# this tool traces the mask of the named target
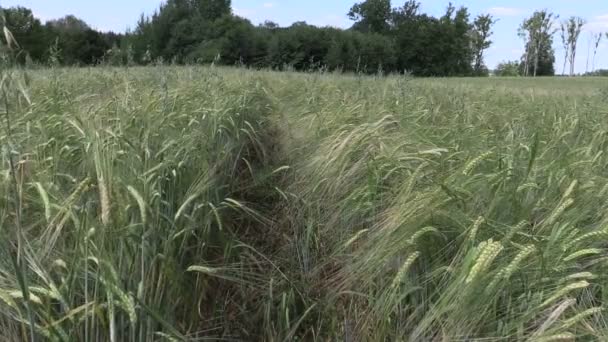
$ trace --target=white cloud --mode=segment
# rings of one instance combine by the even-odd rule
[[[595,32],[599,33],[608,30],[608,22],[594,21],[595,22],[590,22],[585,25],[584,27],[586,31]]]
[[[587,23],[584,27],[585,30],[590,32],[599,33],[604,32],[608,30],[608,14],[603,14],[605,15],[601,15],[594,17],[594,19]]]
[[[608,21],[608,14],[604,14],[604,15],[597,16],[596,15],[595,20],[600,21]]]
[[[493,15],[500,16],[516,16],[521,14],[525,11],[519,8],[505,7],[493,7],[489,9],[488,8],[488,12]]]
[[[276,5],[275,4],[270,2],[265,2],[267,3],[263,3],[263,7],[266,8],[272,8]]]

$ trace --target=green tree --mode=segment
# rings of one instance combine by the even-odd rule
[[[355,50],[354,36],[361,34],[361,33],[354,31],[348,31],[336,30],[334,29],[329,47],[325,59],[327,66],[331,70],[356,71],[356,66],[358,59]]]
[[[60,49],[62,62],[69,65],[78,64],[88,65],[97,63],[101,61],[106,53],[112,46],[106,41],[101,33],[92,29],[82,20],[72,15],[69,15],[59,19],[47,22],[46,27],[53,40],[57,41]]]
[[[523,58],[524,75],[529,76],[531,67],[533,76],[549,75],[554,75],[554,65],[555,60],[554,51],[552,46],[553,36],[556,31],[553,28],[553,21],[558,17],[544,9],[539,11],[535,11],[531,17],[524,20],[519,30],[520,36],[526,37],[525,52]]]
[[[520,63],[517,61],[511,61],[509,62],[502,62],[498,64],[494,72],[496,76],[510,77],[515,76],[519,76],[520,74]]]
[[[472,74],[474,54],[472,48],[472,41],[471,37],[472,25],[469,21],[469,15],[467,9],[463,7],[457,9],[453,6],[449,5],[444,15],[439,18],[435,18],[419,12],[419,4],[415,1],[407,1],[404,6],[393,10],[391,17],[391,33],[395,42],[396,60],[396,69],[409,71],[415,75],[424,76],[463,76]]]
[[[134,32],[129,38],[133,47],[136,60],[163,58],[167,60],[175,60],[183,62],[192,61],[193,57],[201,57],[208,54],[212,50],[220,50],[217,32],[214,28],[214,23],[223,18],[231,16],[231,0],[168,0],[150,17],[140,16]],[[239,30],[243,29],[237,24]]]
[[[389,72],[394,70],[395,58],[395,54],[393,41],[389,37],[378,34],[363,34],[359,36],[359,49],[358,56],[359,70],[368,73]]]
[[[474,54],[471,48],[471,40],[470,33],[473,27],[469,20],[470,16],[467,7],[460,7],[455,13],[451,22],[449,23],[452,40],[451,39],[450,53],[446,54],[452,57],[450,60],[452,67],[446,75],[455,75],[462,76],[471,75],[473,70],[472,69]]]
[[[487,69],[483,62],[484,51],[490,47],[492,43],[490,37],[493,33],[491,30],[492,26],[496,21],[490,14],[479,14],[473,22],[473,29],[471,33],[471,42],[475,60],[474,61],[474,72],[479,75],[487,73]]]
[[[222,63],[231,65],[238,64],[252,65],[256,63],[266,55],[265,46],[265,42],[261,40],[253,25],[248,20],[238,17],[226,16],[214,22],[214,39],[219,41],[217,45],[219,49],[219,53]]]
[[[231,0],[193,0],[189,3],[191,4],[191,8],[195,15],[204,20],[214,21],[215,20],[225,16],[229,16],[232,12],[231,11]]]
[[[562,21],[560,24],[560,37],[562,45],[564,52],[564,58],[562,71],[562,75],[565,75],[565,71],[566,67],[569,57],[569,43],[568,39],[567,22]]]
[[[17,55],[20,61],[25,61],[28,54],[34,61],[40,62],[42,61],[49,47],[47,35],[39,19],[35,18],[31,10],[20,6],[10,8],[2,9],[2,13],[5,20],[4,24],[12,33],[21,48],[21,52]]]
[[[391,18],[391,5],[390,0],[367,0],[353,5],[348,13],[348,17],[356,23],[352,27],[358,31],[376,33],[386,33],[389,29],[389,21]]]
[[[597,51],[601,41],[603,37],[603,33],[595,33],[593,36],[594,48],[593,52],[592,67],[592,72],[595,71],[595,60],[597,55]]]
[[[433,27],[436,25],[436,20],[424,14],[418,14],[420,3],[413,0],[405,3],[404,6],[394,9],[392,13],[393,34],[397,51],[399,51],[396,57],[396,62],[398,70],[406,70],[416,74],[420,74],[425,65],[429,60],[420,54],[425,48],[425,42],[429,40],[434,31]]]
[[[469,17],[468,10],[463,7],[457,9],[450,4],[446,9],[446,13],[435,22],[435,27],[430,36],[426,37],[421,54],[428,54],[433,58],[429,66],[432,71],[429,75],[446,76],[464,76],[472,74],[473,54],[471,47],[470,31],[472,27],[469,21]]]
[[[568,18],[565,22],[562,22],[561,27],[562,43],[564,43],[566,50],[566,58],[570,65],[570,76],[574,76],[574,69],[577,51],[577,46],[579,37],[583,27],[585,24],[585,20],[579,17],[573,17]],[[565,68],[565,62],[564,64],[564,70]]]

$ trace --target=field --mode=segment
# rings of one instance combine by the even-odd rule
[[[350,341],[543,341],[608,340],[608,242],[608,80],[603,78],[421,79],[348,75],[281,73],[224,68],[159,66],[143,68],[53,69],[32,71],[4,70],[0,179],[0,340],[113,341],[183,340]]]

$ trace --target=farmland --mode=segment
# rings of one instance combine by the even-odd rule
[[[239,340],[453,341],[464,340],[608,340],[607,300],[608,178],[608,81],[604,78],[456,78],[444,79],[277,72],[211,67],[161,67],[6,70],[3,84],[0,181],[0,340],[47,339],[61,341],[116,341],[234,339]]]

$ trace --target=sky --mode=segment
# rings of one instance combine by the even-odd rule
[[[577,56],[576,71],[581,72],[592,68],[592,50],[588,55],[588,48],[594,33],[608,32],[608,1],[602,0],[451,0],[455,5],[467,7],[472,16],[482,13],[490,13],[499,20],[494,26],[493,45],[486,53],[485,62],[491,69],[502,61],[519,59],[523,51],[523,42],[517,35],[517,29],[520,23],[535,10],[546,8],[560,16],[560,20],[572,16],[584,17],[588,22],[579,40]],[[0,7],[23,6],[31,9],[37,17],[44,21],[61,17],[67,14],[72,14],[84,20],[91,26],[99,30],[121,32],[133,27],[141,13],[151,14],[161,4],[161,0],[34,0],[0,0]],[[234,14],[250,19],[255,25],[269,19],[285,27],[296,21],[304,21],[315,25],[348,28],[352,24],[345,15],[356,0],[233,0],[232,5]],[[438,17],[443,14],[450,0],[421,0],[421,11]],[[604,39],[598,50],[595,67],[608,69],[608,39]],[[563,67],[564,53],[559,36],[557,33],[554,40],[556,59],[556,72],[561,73]],[[405,0],[393,0],[393,6],[400,6]],[[587,55],[591,56],[587,67]]]

